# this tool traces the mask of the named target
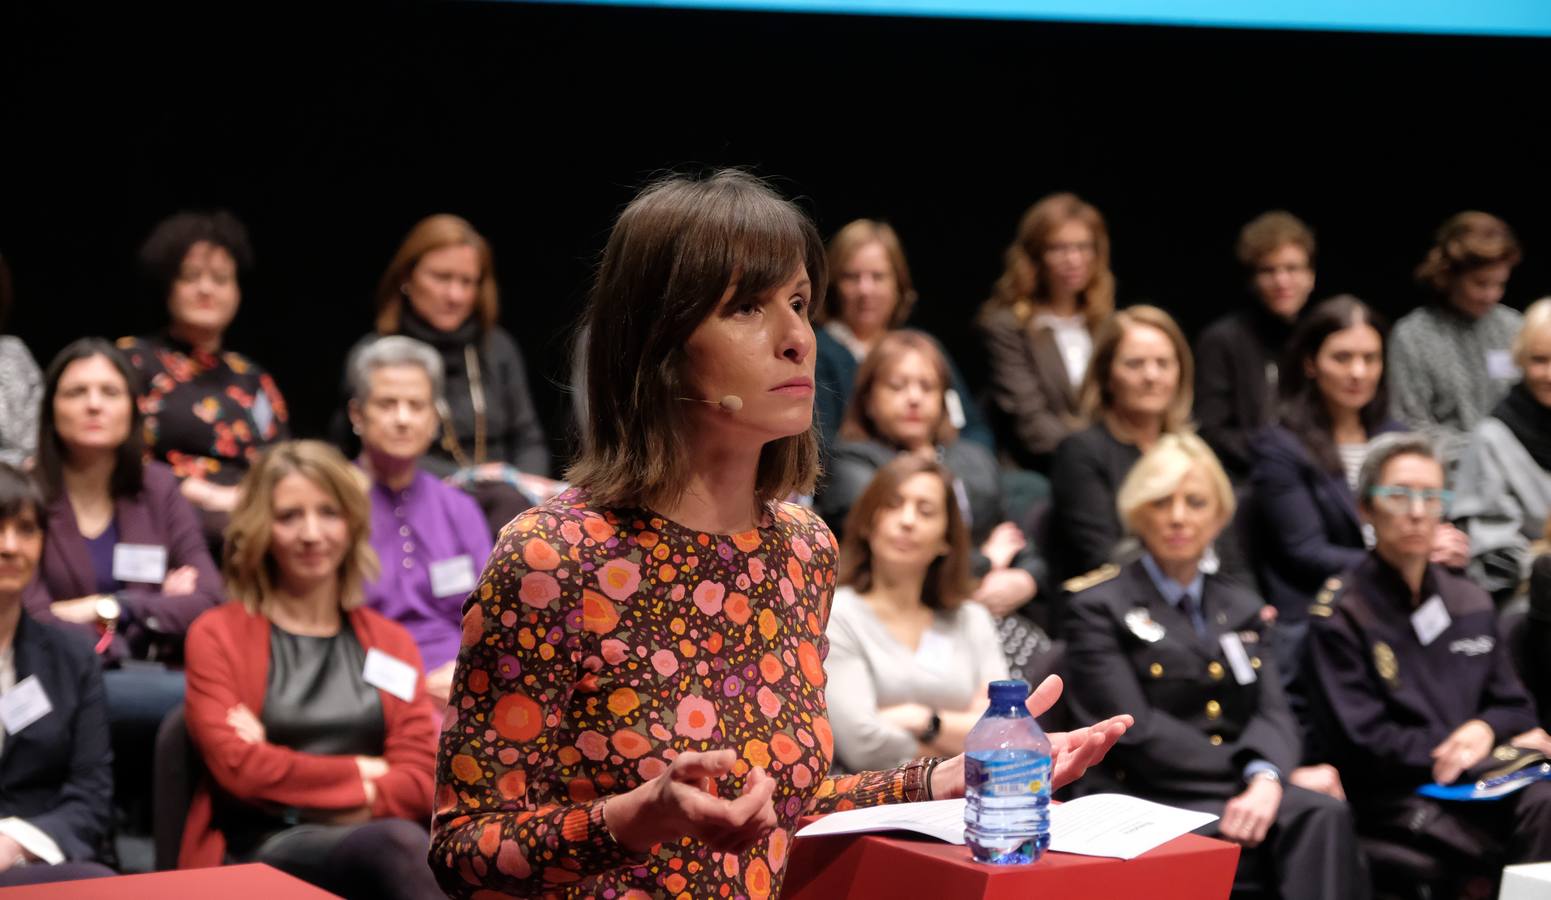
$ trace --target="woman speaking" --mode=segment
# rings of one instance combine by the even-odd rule
[[[806,216],[755,178],[731,170],[700,180],[673,177],[648,188],[624,210],[610,235],[584,321],[583,370],[589,415],[580,456],[566,476],[575,487],[506,526],[465,611],[461,647],[438,762],[430,862],[448,895],[472,898],[483,891],[580,897],[736,893],[758,898],[777,895],[798,817],[841,808],[963,795],[962,758],[916,760],[891,770],[828,778],[835,747],[824,701],[825,626],[836,577],[836,542],[816,515],[781,499],[812,487],[819,455],[811,427],[814,361],[810,301],[825,285],[824,247]],[[1073,779],[1108,750],[1130,722],[1123,716],[1054,738],[1056,784]],[[1061,686],[1052,678],[1029,701],[1036,714],[1052,703]]]

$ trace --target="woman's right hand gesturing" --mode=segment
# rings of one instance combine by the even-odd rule
[[[730,772],[738,757],[734,750],[679,753],[664,772],[627,793],[614,796],[605,803],[602,814],[607,827],[622,847],[641,853],[655,844],[690,836],[715,851],[741,853],[775,827],[777,821],[772,802],[775,781],[761,768],[751,768],[741,796],[727,800],[713,793],[714,782]]]

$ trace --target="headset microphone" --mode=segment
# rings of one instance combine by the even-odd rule
[[[686,401],[716,405],[725,412],[732,413],[740,411],[743,406],[743,400],[740,396],[733,394],[728,394],[715,401],[698,398],[684,397],[677,398]]]

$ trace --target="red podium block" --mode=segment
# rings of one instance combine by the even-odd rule
[[[1144,897],[1154,900],[1226,900],[1230,894],[1239,853],[1237,845],[1188,833],[1130,861],[1050,852],[1034,866],[991,866],[974,863],[968,848],[902,832],[794,839],[782,893],[783,900],[862,900],[866,898],[984,898],[990,900],[1037,897],[1097,898]]]
[[[183,870],[12,888],[0,891],[9,900],[105,900],[211,900],[338,900],[337,896],[263,864],[247,864],[224,867]]]

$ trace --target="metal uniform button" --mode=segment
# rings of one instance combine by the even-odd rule
[[[1209,720],[1215,720],[1221,717],[1221,706],[1219,702],[1215,700],[1211,700],[1206,703],[1205,712]]]
[[[1251,658],[1251,667],[1257,670],[1260,669],[1262,664],[1261,660],[1258,656]]]
[[[1161,678],[1164,673],[1164,668],[1161,663],[1153,662],[1149,668],[1149,674],[1154,678]]]
[[[1216,661],[1211,661],[1208,666],[1208,675],[1215,681],[1219,681],[1223,679],[1225,673],[1222,665]]]
[[[1223,742],[1222,736],[1218,734],[1211,734],[1209,737],[1209,743],[1213,746],[1220,746]]]

